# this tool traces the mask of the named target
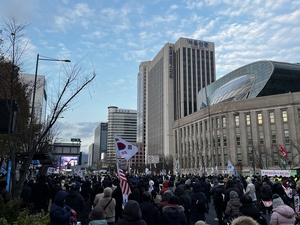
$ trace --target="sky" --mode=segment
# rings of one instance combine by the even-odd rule
[[[215,43],[215,50],[217,79],[226,74],[244,65],[260,60],[271,60],[295,63],[300,61],[300,0],[154,0],[150,1],[142,0],[87,0],[83,1],[73,0],[0,0],[0,13],[2,21],[12,15],[18,20],[29,24],[26,30],[28,42],[30,46],[25,56],[26,64],[22,70],[27,73],[34,74],[37,54],[57,59],[68,59],[75,63],[81,60],[87,73],[94,69],[97,75],[93,83],[83,90],[72,103],[70,109],[58,120],[59,142],[70,142],[70,138],[81,138],[81,151],[88,152],[88,148],[94,141],[94,130],[100,122],[107,122],[108,112],[108,106],[116,106],[123,109],[137,109],[137,76],[140,62],[152,60],[164,45],[169,42],[174,43],[181,37],[203,40]],[[39,61],[39,75],[45,75],[49,88],[46,93],[51,96],[51,88],[61,82],[62,64],[55,62]]]

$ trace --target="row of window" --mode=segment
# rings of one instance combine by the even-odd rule
[[[204,145],[203,140],[203,138],[201,138],[199,144],[197,140],[195,144],[194,146],[194,142],[193,139],[190,145],[190,143],[187,143],[188,146],[192,146],[193,149],[195,145],[195,147],[197,150],[202,149]],[[220,147],[221,145],[221,139],[220,135],[217,135],[217,138],[213,137],[212,138],[212,143],[213,147]],[[289,144],[290,142],[290,135],[289,130],[284,130],[284,142],[285,144]],[[277,137],[276,132],[277,131],[273,130],[271,132],[271,144],[277,144]],[[265,144],[265,139],[263,130],[258,133],[259,140],[259,144],[261,145]],[[252,136],[251,132],[247,132],[247,145],[250,146],[252,145]],[[236,146],[241,146],[241,136],[238,132],[236,135]],[[223,146],[226,147],[227,147],[227,137],[225,133],[223,136]],[[208,148],[208,138],[206,137],[205,143],[205,147]],[[183,146],[182,144],[182,148],[183,150]]]
[[[226,126],[226,117],[221,117],[221,121],[219,117],[215,118],[211,118],[211,128],[214,129],[214,127],[219,128],[225,128]],[[180,129],[181,134],[181,138],[182,136],[186,137],[192,135],[194,135],[194,126],[192,123],[191,127],[185,127]],[[208,122],[206,119],[204,122],[204,128],[203,126],[203,122],[200,122],[200,132],[207,131],[208,129]],[[286,109],[281,111],[282,115],[282,120],[283,124],[288,122],[288,117]],[[275,114],[272,110],[272,112],[269,112],[269,120],[271,124],[275,124]],[[263,117],[262,113],[257,113],[257,123],[260,125],[264,124],[263,123]],[[240,126],[240,116],[235,114],[234,118],[235,124],[236,127]],[[246,114],[245,117],[246,121],[246,125],[249,126],[251,125],[251,121],[250,114]],[[198,127],[198,123],[195,124],[195,130],[197,134],[199,131]],[[299,108],[298,112],[299,122],[300,120],[300,110]]]

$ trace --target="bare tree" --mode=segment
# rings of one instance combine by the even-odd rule
[[[55,124],[58,118],[65,112],[71,108],[71,104],[75,98],[79,95],[81,91],[89,85],[93,81],[96,76],[96,74],[92,68],[92,72],[87,72],[88,70],[84,69],[82,61],[79,61],[73,65],[68,67],[64,67],[64,70],[61,83],[52,96],[55,96],[50,103],[50,114],[47,120],[44,124],[40,124],[36,118],[27,117],[27,127],[21,133],[8,131],[8,135],[7,153],[12,163],[11,175],[12,191],[13,199],[19,199],[23,185],[29,170],[29,167],[35,154],[39,152],[45,152],[50,151],[48,147],[53,135],[51,138],[51,129]],[[11,47],[8,47],[4,57],[10,59],[10,63],[12,67],[11,72],[5,75],[10,76],[11,84],[4,88],[9,93],[5,98],[14,100],[14,81],[18,74],[14,72],[17,64],[22,57],[23,53],[20,49],[26,49],[26,42],[17,42],[18,38],[22,38],[22,32],[26,26],[13,18],[5,22],[6,29],[11,35]],[[19,176],[18,178],[16,171],[17,155],[21,153],[27,156],[21,160],[23,160]],[[9,124],[12,124],[13,112],[11,104],[9,110],[10,117]],[[22,145],[15,146],[15,143],[22,143]],[[28,124],[29,118],[33,121]],[[15,47],[20,45],[24,48]],[[22,97],[26,100],[26,95]],[[26,112],[28,115],[28,107]]]
[[[273,166],[273,150],[269,148],[268,148],[264,145],[255,145],[257,146],[253,146],[252,151],[253,155],[253,159],[254,165],[256,168],[263,169],[267,169],[271,166]]]

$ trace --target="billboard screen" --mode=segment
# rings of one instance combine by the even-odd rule
[[[61,166],[68,166],[66,167],[76,166],[77,164],[78,158],[74,156],[62,156],[61,159]]]

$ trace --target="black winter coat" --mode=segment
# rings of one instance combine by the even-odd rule
[[[161,218],[160,213],[157,206],[156,206],[152,203],[149,201],[145,201],[140,204],[140,208],[142,213],[142,218],[147,224],[148,225],[157,225],[161,224]]]
[[[57,193],[53,201],[53,203],[50,210],[50,217],[51,225],[69,225],[69,217],[73,216],[72,215],[71,208],[63,203],[64,201],[64,200],[68,194],[66,191],[62,190],[58,192]]]
[[[192,201],[191,201],[190,220],[191,221],[196,222],[199,220],[206,221],[205,212],[200,212],[199,207],[200,209],[199,204],[201,204],[201,208],[203,209],[205,208],[206,210],[206,205],[207,199],[205,194],[201,191],[202,189],[200,183],[195,183],[193,186],[193,190],[191,194],[190,195]],[[198,204],[195,203],[198,201]]]
[[[70,190],[70,191],[66,198],[65,204],[66,204],[77,212],[77,218],[79,222],[81,219],[81,213],[83,212],[85,204],[83,198],[79,192],[75,190]]]
[[[133,200],[129,200],[126,204],[123,211],[122,217],[123,218],[117,221],[116,225],[147,225],[145,221],[142,218],[142,213],[139,206],[138,202],[137,202]]]
[[[184,213],[184,209],[183,206],[177,205],[173,205],[175,206],[165,206],[163,209],[163,213],[162,217],[163,221],[163,225],[187,225],[187,221]]]

